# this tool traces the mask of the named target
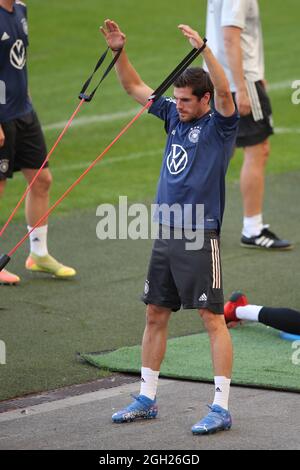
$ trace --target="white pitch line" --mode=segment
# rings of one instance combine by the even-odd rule
[[[275,128],[275,133],[280,134],[299,134],[300,132],[300,128],[287,128],[277,127],[279,128]]]
[[[101,165],[108,165],[116,163],[125,162],[142,158],[156,156],[162,156],[163,149],[157,149],[155,150],[133,153],[126,156],[119,156],[111,158],[108,157],[102,161],[101,160]],[[58,172],[74,170],[79,170],[87,168],[92,162],[86,162],[84,163],[82,162],[77,164],[72,165],[51,167],[51,172]]]
[[[108,114],[96,115],[92,115],[92,116],[74,119],[70,127],[80,127],[95,123],[107,122],[111,122],[130,117],[134,116],[141,108],[136,108],[127,111]],[[45,132],[51,130],[62,130],[66,124],[66,121],[61,121],[43,126],[43,129]]]
[[[138,152],[127,155],[119,156],[110,158],[108,157],[102,161],[101,160],[101,165],[108,165],[141,159],[141,158],[154,157],[152,156],[162,157],[163,152],[163,148],[156,148],[158,149],[142,152]],[[51,171],[55,173],[56,172],[63,172],[73,170],[82,170],[87,168],[92,162],[82,162],[75,164],[71,165],[57,166],[51,166]],[[275,129],[275,134],[300,134],[300,128],[287,128],[279,127]]]
[[[276,91],[278,90],[290,88],[291,90],[292,84],[294,80],[286,80],[284,81],[267,84],[267,90],[270,91]]]
[[[75,118],[72,123],[71,127],[81,127],[89,125],[95,123],[100,123],[113,122],[125,118],[132,117],[138,112],[140,108],[135,108],[127,111],[98,115],[94,115],[86,117],[79,118]],[[268,84],[268,90],[273,91],[290,88],[294,80],[285,80],[285,81]],[[62,130],[66,124],[66,121],[62,121],[54,123],[45,125],[44,124],[43,129],[45,132],[53,130]]]

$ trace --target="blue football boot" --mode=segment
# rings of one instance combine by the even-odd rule
[[[202,435],[207,434],[212,434],[224,430],[229,430],[232,425],[232,421],[230,413],[226,410],[218,405],[209,405],[210,411],[207,416],[194,425],[191,430],[193,434],[198,434]]]
[[[117,412],[112,415],[112,422],[119,423],[135,421],[137,419],[152,419],[157,417],[158,409],[156,403],[156,399],[152,400],[144,395],[140,395],[136,396],[132,395],[135,400],[129,405],[125,408]]]

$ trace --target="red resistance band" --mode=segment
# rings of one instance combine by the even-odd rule
[[[62,201],[81,181],[85,176],[104,156],[110,149],[131,126],[141,115],[144,111],[150,107],[169,87],[176,79],[204,49],[206,46],[206,38],[204,38],[204,45],[199,49],[193,49],[180,63],[163,82],[154,92],[147,103],[137,114],[121,131],[116,137],[82,174],[48,210],[31,229],[17,244],[8,254],[4,254],[0,256],[0,271],[7,265],[11,257],[24,242],[35,228],[41,224]],[[109,72],[120,55],[123,50],[120,50],[113,60],[101,80],[90,96],[85,95],[85,91],[89,84],[94,74],[103,61],[107,52],[100,58],[91,77],[86,82],[79,96],[82,101],[78,109],[81,105],[83,101],[90,101],[102,81]]]

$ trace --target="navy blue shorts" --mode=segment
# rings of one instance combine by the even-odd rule
[[[4,180],[8,178],[12,178],[15,171],[19,171],[23,169],[39,169],[42,165],[47,155],[47,149],[41,126],[35,111],[33,111],[12,121],[6,122],[1,124],[5,137],[5,141],[4,145],[0,150],[0,180]],[[49,166],[46,163],[45,167]]]

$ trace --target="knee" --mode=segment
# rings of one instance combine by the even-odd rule
[[[42,171],[34,183],[31,189],[31,191],[35,193],[37,195],[42,196],[48,193],[50,189],[52,182],[52,176],[49,170],[46,171]]]
[[[212,333],[216,332],[221,328],[225,327],[225,323],[224,316],[220,314],[216,314],[208,310],[204,309],[199,309],[199,313],[203,321],[205,328],[207,332]]]
[[[252,170],[256,169],[260,171],[263,169],[267,162],[270,152],[270,144],[268,140],[266,140],[259,144],[252,146],[246,148],[244,156],[244,164],[247,169]]]
[[[171,313],[170,309],[150,304],[147,306],[146,315],[146,323],[148,327],[153,328],[157,328],[157,329],[166,327],[167,324]]]

